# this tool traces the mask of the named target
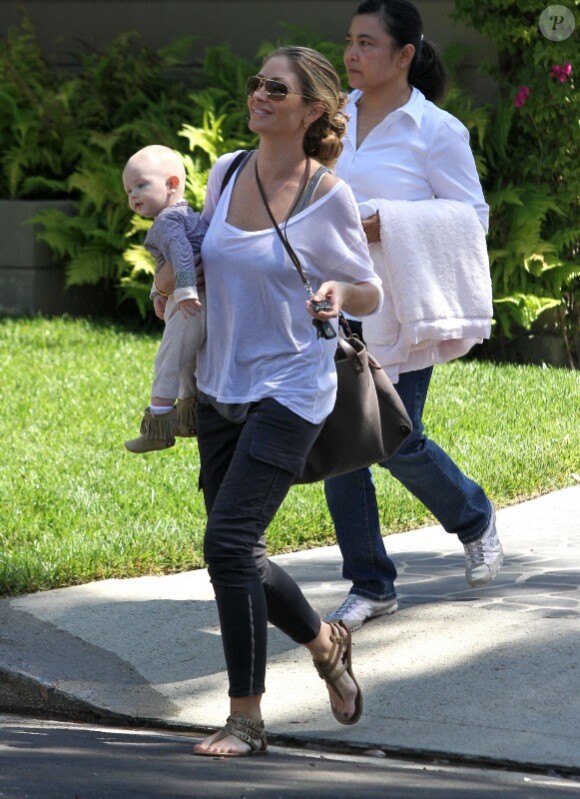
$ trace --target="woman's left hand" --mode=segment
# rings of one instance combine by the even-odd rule
[[[324,300],[330,305],[330,310],[325,310],[315,311],[310,300],[306,301],[306,307],[308,312],[313,318],[325,321],[338,316],[341,310],[344,299],[344,292],[345,284],[334,281],[329,281],[322,284],[311,299],[317,302]]]
[[[362,225],[369,244],[376,243],[381,240],[380,231],[380,219],[378,211],[376,213],[362,220]]]

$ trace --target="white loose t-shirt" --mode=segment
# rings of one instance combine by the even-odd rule
[[[318,339],[305,305],[308,297],[299,274],[286,252],[274,228],[257,231],[245,231],[231,225],[226,220],[235,179],[234,175],[220,197],[221,182],[235,154],[220,157],[210,175],[203,218],[212,220],[201,249],[206,286],[207,340],[198,357],[197,380],[199,390],[225,403],[244,403],[272,397],[306,420],[318,425],[331,411],[335,403],[336,375],[334,363],[336,340]],[[297,254],[314,291],[327,279],[355,283],[368,282],[380,287],[381,283],[374,273],[356,203],[349,187],[342,180],[324,196],[290,219],[286,231],[289,242]]]
[[[374,199],[401,200],[451,199],[467,203],[474,207],[485,232],[488,228],[489,208],[484,198],[473,156],[469,144],[469,133],[461,122],[426,99],[418,89],[414,88],[407,103],[389,114],[368,134],[357,150],[356,143],[357,117],[356,103],[363,94],[357,90],[351,94],[345,111],[350,117],[342,153],[337,163],[336,172],[352,189],[358,204]]]

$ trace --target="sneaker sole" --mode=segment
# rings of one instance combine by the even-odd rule
[[[474,580],[470,579],[466,573],[466,581],[471,588],[479,588],[484,587],[494,581],[501,568],[503,561],[503,551],[498,560],[493,566],[488,576]]]
[[[398,604],[396,601],[395,604],[374,614],[363,621],[356,621],[351,624],[347,620],[335,618],[327,617],[323,621],[329,622],[333,622],[335,623],[340,620],[347,626],[351,633],[360,629],[365,624],[384,615],[393,615],[398,609]]]

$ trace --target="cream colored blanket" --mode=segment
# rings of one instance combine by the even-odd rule
[[[409,371],[458,358],[489,336],[493,311],[489,263],[484,232],[474,209],[468,204],[452,200],[395,201],[379,200],[373,202],[379,212],[381,223],[381,242],[370,246],[375,269],[383,281],[385,300],[382,311],[364,319],[364,337],[369,349],[381,363],[393,381],[398,380],[399,371]],[[363,208],[369,213],[369,202]]]

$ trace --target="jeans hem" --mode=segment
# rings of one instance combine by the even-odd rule
[[[489,500],[490,511],[484,526],[480,532],[469,537],[469,540],[463,540],[458,533],[459,541],[464,545],[468,545],[480,540],[487,531],[495,518],[495,511],[492,502]]]
[[[390,593],[386,594],[378,594],[367,591],[360,589],[355,586],[353,586],[349,592],[349,594],[355,595],[365,599],[382,602],[391,600],[396,599],[397,595],[395,589]]]

